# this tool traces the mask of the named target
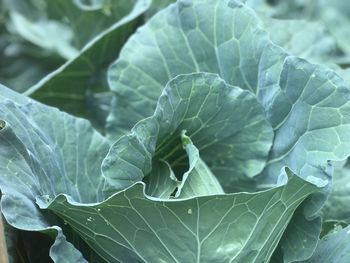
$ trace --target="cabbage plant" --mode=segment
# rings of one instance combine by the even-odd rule
[[[165,3],[136,1],[133,11],[110,29],[94,39],[74,57],[21,94],[5,86],[0,85],[0,170],[1,210],[8,233],[7,242],[16,248],[9,250],[9,260],[23,262],[146,262],[346,262],[350,255],[348,218],[349,210],[342,211],[342,221],[338,216],[342,207],[331,194],[333,174],[347,182],[347,158],[350,154],[350,90],[339,75],[326,65],[314,64],[305,59],[320,62],[283,44],[282,38],[272,37],[275,20],[256,12],[239,0],[179,0],[164,8]],[[95,68],[86,71],[86,66],[96,62],[103,72],[110,59],[106,54],[118,55],[105,76]],[[93,87],[97,84],[109,88],[107,101],[99,99]],[[142,25],[126,40],[125,31],[131,32],[137,18],[144,13]],[[112,1],[91,1],[98,6]],[[100,112],[102,106],[105,113],[92,115],[86,112]],[[342,194],[349,196],[350,192],[345,187]],[[37,240],[37,247],[31,243],[33,239]],[[18,250],[18,243],[24,243]]]

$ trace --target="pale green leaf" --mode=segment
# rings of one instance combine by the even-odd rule
[[[207,263],[216,262],[220,263],[229,262],[268,262],[281,236],[296,208],[317,188],[293,175],[286,185],[263,192],[251,194],[245,193],[222,195],[204,196],[185,200],[163,201],[150,198],[144,195],[144,186],[138,183],[112,196],[102,203],[82,206],[63,195],[56,198],[51,204],[49,208],[67,221],[83,238],[88,244],[108,262],[198,262]]]

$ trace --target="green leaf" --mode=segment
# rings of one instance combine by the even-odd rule
[[[153,15],[161,10],[167,6],[177,1],[175,0],[152,0],[152,3],[150,7],[145,14],[145,16],[146,20],[152,17]]]
[[[47,1],[39,0],[13,0],[5,2],[10,11],[13,30],[25,39],[34,44],[41,47],[45,50],[49,50],[58,54],[68,60],[74,58],[83,47],[101,33],[109,28],[128,14],[130,13],[135,4],[137,4],[138,0],[101,1],[93,7],[76,0]],[[81,30],[86,27],[89,30]],[[149,1],[143,1],[144,4]]]
[[[268,35],[261,27],[261,23],[253,11],[238,1],[230,0],[223,1],[199,0],[186,1],[182,0],[172,5],[157,14],[151,19],[134,35],[126,43],[118,59],[109,71],[109,81],[115,96],[108,122],[109,133],[112,138],[119,137],[128,131],[137,121],[152,114],[165,83],[178,74],[202,71],[216,73],[229,84],[251,91],[265,109],[265,113],[274,131],[274,140],[267,165],[262,173],[256,177],[258,187],[265,189],[285,181],[286,175],[283,168],[287,166],[299,176],[320,187],[328,185],[330,181],[330,172],[328,160],[340,161],[350,156],[350,126],[349,120],[350,92],[341,79],[332,71],[321,66],[311,64],[299,58],[290,56],[270,41]],[[305,214],[308,218],[317,212],[324,202],[329,186],[323,193],[313,197]],[[219,175],[200,152],[202,157],[220,181]],[[195,145],[200,148],[200,144],[194,141]],[[304,253],[313,253],[311,249]]]
[[[16,31],[20,35],[25,39],[30,42],[42,48],[56,53],[65,59],[70,59],[74,57],[78,54],[78,50],[72,46],[71,42],[73,41],[73,33],[69,26],[55,21],[49,20],[40,20],[36,22],[32,22],[23,15],[19,13],[15,12],[11,12],[11,20]]]
[[[161,96],[153,116],[137,123],[130,134],[122,137],[113,145],[103,163],[102,170],[108,182],[107,186],[113,188],[105,190],[112,193],[117,189],[121,190],[142,179],[151,172],[149,180],[152,180],[152,160],[165,160],[180,178],[183,173],[188,170],[187,155],[182,146],[181,139],[181,133],[185,130],[193,142],[198,148],[202,159],[217,177],[222,186],[226,191],[255,190],[254,182],[252,178],[262,170],[273,139],[272,129],[265,118],[262,108],[252,93],[227,84],[215,74],[205,73],[196,73],[185,75],[180,75],[168,83]]]
[[[114,93],[115,99],[108,121],[109,130],[112,137],[119,137],[129,130],[138,120],[152,115],[159,96],[168,81],[180,74],[196,72],[207,72],[216,73],[228,83],[253,92],[259,95],[266,81],[257,79],[264,69],[275,64],[262,58],[263,53],[268,53],[271,48],[267,34],[260,29],[258,21],[254,12],[237,1],[229,0],[222,1],[200,0],[186,1],[182,0],[159,12],[128,40],[115,64],[109,69],[109,81],[111,89]],[[278,48],[279,63],[283,62],[284,56]],[[275,59],[277,55],[273,54],[269,59]]]
[[[336,41],[332,35],[328,32],[326,27],[322,23],[314,21],[298,20],[272,19],[274,18],[263,17],[264,27],[270,35],[271,41],[287,50],[289,54],[297,56],[308,60],[314,63],[331,64],[329,60],[334,58],[337,50]]]
[[[350,224],[350,185],[349,181],[350,175],[350,164],[348,160],[347,161],[336,163],[334,164],[333,185],[332,191],[326,202],[324,207],[322,209],[322,216],[324,220],[333,221],[344,221]]]
[[[286,263],[298,262],[305,259],[309,258],[313,253],[316,247],[317,243],[319,239],[319,235],[321,227],[321,217],[306,218],[305,216],[308,206],[302,205],[297,209],[285,231],[281,244],[281,251],[283,254],[283,261],[279,261]],[[308,205],[308,202],[304,203]]]
[[[350,226],[343,229],[335,229],[334,232],[327,235],[320,240],[314,254],[313,254],[311,258],[302,262],[309,263],[316,263],[320,262],[335,263],[347,263],[349,259],[350,255],[350,247],[349,242],[350,230]]]
[[[222,195],[205,196],[184,200],[163,201],[150,198],[144,195],[144,184],[138,183],[112,196],[102,203],[83,206],[62,195],[58,197],[50,204],[49,208],[63,218],[85,239],[88,244],[108,262],[198,262],[268,262],[275,248],[295,209],[302,203],[305,198],[318,188],[295,176],[291,176],[287,184],[267,191],[253,194],[245,193]]]
[[[320,66],[311,64],[295,57],[289,57],[270,42],[265,32],[260,29],[258,20],[250,9],[234,1],[180,1],[157,14],[135,35],[129,39],[116,63],[109,69],[111,88],[116,94],[116,102],[109,120],[112,135],[118,136],[133,123],[145,116],[149,116],[162,89],[162,83],[166,83],[172,76],[183,72],[204,71],[218,73],[226,82],[254,92],[265,109],[266,114],[275,131],[275,138],[267,172],[262,175],[260,184],[275,184],[281,168],[286,165],[291,167],[296,173],[309,180],[318,180],[318,184],[327,184],[329,179],[322,168],[327,165],[327,160],[341,160],[350,155],[349,139],[345,134],[350,132],[349,119],[346,113],[349,106],[348,100],[350,93],[340,78],[333,72]],[[206,19],[198,19],[205,15]],[[243,45],[245,49],[238,49]],[[140,50],[137,54],[133,50]],[[179,57],[175,59],[175,52]],[[133,78],[136,74],[140,78]],[[196,48],[200,43],[201,48]],[[316,146],[318,151],[313,151]],[[234,23],[229,21],[240,21]]]
[[[106,29],[89,42],[75,58],[68,61],[55,71],[48,75],[24,93],[46,104],[57,107],[72,114],[92,120],[95,125],[99,127],[104,126],[104,122],[109,108],[109,99],[110,95],[105,93],[108,90],[106,80],[106,70],[109,65],[117,56],[125,41],[133,31],[136,25],[138,17],[149,7],[150,0],[137,0],[133,1],[115,1],[114,8],[120,8],[117,14],[116,23]],[[85,29],[89,25],[84,25]]]
[[[61,59],[50,56],[44,52],[37,52],[38,49],[33,45],[25,45],[22,39],[12,34],[8,29],[7,21],[8,22],[7,6],[1,0],[0,7],[0,83],[4,84],[17,91],[22,92],[35,83],[39,79],[57,67],[59,63],[63,63]]]
[[[298,58],[288,57],[285,61],[279,83],[280,90],[276,93],[271,107],[275,109],[274,113],[273,124],[275,135],[273,144],[267,164],[264,171],[258,179],[261,184],[275,183],[275,178],[270,176],[277,173],[282,167],[287,166],[303,178],[321,187],[329,183],[329,174],[327,164],[328,160],[340,161],[350,155],[350,117],[348,113],[350,109],[350,91],[338,75],[326,68],[311,64]]]
[[[225,194],[220,184],[215,176],[211,171],[204,161],[200,158],[198,149],[194,146],[190,138],[186,135],[184,130],[181,135],[182,142],[185,149],[187,153],[189,160],[189,170],[183,175],[182,184],[178,188],[176,195],[176,197],[183,198],[188,198],[197,196],[201,196],[217,194]]]
[[[350,47],[349,43],[350,37],[350,31],[348,27],[350,24],[350,7],[348,3],[341,1],[335,1],[331,4],[324,1],[320,1],[317,16],[318,14],[318,18],[324,22],[328,29],[337,41],[337,44],[344,53],[348,56],[350,55]]]
[[[178,186],[179,186],[180,182],[176,177],[173,171],[170,166],[166,161],[162,160],[156,160],[152,165],[152,179],[148,181],[148,178],[145,178],[146,184],[146,191],[147,195],[158,198],[163,199],[169,199],[173,194]]]
[[[269,160],[269,164],[260,178],[259,184],[276,184],[283,166],[288,166],[299,175],[321,186],[328,183],[330,177],[325,172],[328,160],[342,160],[350,155],[350,140],[346,134],[350,133],[349,117],[347,113],[349,106],[350,91],[345,87],[343,82],[333,71],[286,54],[269,40],[267,33],[260,28],[259,21],[252,10],[237,1],[204,1],[195,0],[191,1],[179,1],[155,15],[140,31],[129,39],[115,64],[110,69],[109,74],[111,87],[116,99],[109,120],[111,136],[118,136],[143,117],[151,115],[165,83],[177,74],[198,71],[206,71],[219,74],[227,83],[254,92],[257,98],[264,108],[268,119],[275,131],[275,138]]]
[[[46,233],[55,238],[55,242],[51,249],[51,257],[56,262],[86,262],[78,251],[67,241],[62,231],[62,227],[57,226],[57,221],[39,208],[37,202],[52,200],[56,196],[61,193],[68,193],[78,201],[95,202],[103,198],[102,193],[97,186],[104,183],[104,178],[99,176],[102,159],[107,153],[109,145],[105,138],[92,129],[91,125],[87,121],[74,118],[53,108],[48,107],[11,91],[0,85],[0,114],[1,118],[0,141],[0,185],[2,194],[1,203],[1,210],[8,223],[15,228],[30,231],[38,231]]]

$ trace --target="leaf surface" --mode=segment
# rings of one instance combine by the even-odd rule
[[[110,102],[106,80],[106,70],[110,63],[115,59],[126,40],[133,31],[137,22],[137,18],[150,6],[150,0],[135,0],[133,1],[116,1],[112,8],[116,10],[114,23],[100,32],[80,51],[78,55],[68,61],[59,68],[51,73],[27,90],[25,94],[46,104],[57,107],[76,116],[88,118],[98,127],[104,126],[104,122],[108,111]],[[100,18],[97,13],[94,17],[90,22]],[[84,28],[88,28],[89,24],[83,24]]]
[[[77,200],[88,202],[99,201],[102,197],[102,193],[97,186],[103,183],[103,177],[99,176],[102,159],[107,153],[109,145],[105,139],[93,129],[87,121],[72,117],[55,109],[43,105],[16,93],[0,85],[0,114],[1,118],[0,141],[0,185],[2,194],[1,203],[1,210],[8,223],[16,228],[28,231],[38,231],[48,233],[55,241],[51,249],[51,258],[57,262],[86,262],[82,257],[81,253],[76,250],[71,243],[67,242],[62,230],[57,224],[55,217],[39,209],[37,202],[47,201],[51,200],[60,193],[68,193]]]
[[[350,185],[349,180],[350,172],[349,167],[349,160],[340,162],[334,164],[333,184],[332,191],[326,202],[324,207],[322,209],[322,216],[324,220],[335,221],[342,221],[350,224]]]
[[[114,195],[102,203],[86,206],[81,206],[63,195],[58,197],[48,208],[64,218],[107,262],[236,262],[268,262],[278,242],[294,211],[303,200],[317,188],[293,175],[287,185],[263,192],[251,194],[245,193],[222,195],[204,196],[185,200],[165,201],[150,198],[144,195],[144,186],[138,183],[123,191]]]
[[[309,263],[327,262],[332,263],[347,263],[350,256],[349,238],[350,234],[350,226],[343,229],[337,229],[332,232],[321,239],[314,253],[311,258],[302,262]]]
[[[180,178],[187,169],[187,155],[182,146],[181,135],[184,130],[199,150],[202,159],[217,177],[223,188],[230,192],[239,190],[255,190],[254,182],[252,178],[262,170],[273,139],[272,130],[265,117],[262,108],[252,93],[227,84],[215,74],[203,73],[196,73],[185,75],[181,75],[169,82],[160,97],[154,115],[139,122],[132,130],[131,134],[121,137],[112,147],[103,163],[102,170],[111,188],[121,190],[142,179],[151,172],[149,180],[152,180],[152,160],[165,160]]]

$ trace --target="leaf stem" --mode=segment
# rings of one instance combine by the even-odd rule
[[[3,220],[1,212],[0,213],[0,262],[3,263],[7,263],[9,262],[7,250],[5,235]]]

